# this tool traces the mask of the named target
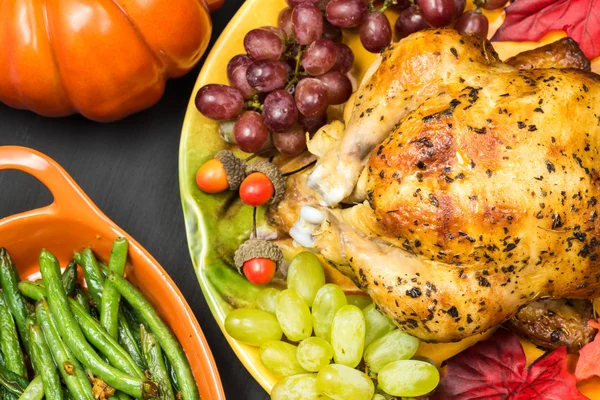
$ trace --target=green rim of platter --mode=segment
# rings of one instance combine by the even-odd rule
[[[194,103],[195,92],[203,85],[209,83],[227,83],[225,68],[221,66],[222,61],[242,52],[241,42],[248,28],[238,26],[241,19],[250,19],[252,26],[276,25],[277,13],[265,13],[264,9],[285,8],[284,0],[250,0],[245,2],[232,19],[215,44],[205,62],[197,80],[187,110],[182,130],[179,158],[179,179],[189,250],[201,289],[214,317],[234,351],[249,371],[265,390],[269,391],[273,383],[272,378],[266,376],[262,367],[251,361],[257,357],[249,355],[253,350],[232,339],[224,330],[224,318],[233,307],[252,307],[257,295],[263,288],[251,284],[231,266],[235,250],[249,236],[252,223],[252,208],[244,205],[237,198],[237,191],[218,194],[205,194],[196,187],[195,178],[198,168],[222,149],[230,147],[218,136],[218,122],[207,119],[198,112]],[[264,220],[264,208],[258,211],[258,223]],[[227,46],[226,43],[235,43],[240,46]]]

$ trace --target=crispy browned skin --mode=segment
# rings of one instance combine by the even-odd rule
[[[591,302],[587,300],[555,299],[547,299],[534,302],[526,306],[505,324],[508,328],[525,337],[537,345],[549,349],[554,349],[563,345],[567,346],[568,352],[575,353],[584,345],[593,339],[596,330],[587,325],[587,321],[593,317]],[[548,45],[521,53],[505,61],[508,64],[520,69],[543,68],[572,68],[590,71],[590,63],[574,40],[570,38],[564,38]]]
[[[588,325],[588,321],[594,318],[592,304],[587,300],[551,299],[536,301],[524,308],[506,323],[507,327],[516,333],[526,338],[535,344],[546,349],[554,349],[565,345],[570,353],[575,353],[594,338],[596,330]]]
[[[600,288],[600,264],[597,259],[599,223],[597,217],[600,180],[596,166],[600,144],[600,82],[597,75],[577,70],[541,69],[520,70],[500,62],[489,44],[450,30],[429,30],[415,34],[386,50],[378,70],[358,90],[353,114],[340,145],[324,156],[311,177],[316,188],[334,193],[330,200],[352,191],[360,165],[368,163],[367,202],[345,210],[324,208],[327,218],[315,240],[317,249],[371,295],[378,307],[408,332],[426,341],[454,341],[484,331],[512,317],[525,305],[545,297],[593,298]]]
[[[591,64],[579,47],[577,42],[570,38],[564,38],[550,44],[528,51],[523,52],[506,60],[505,63],[520,69],[545,68],[572,68],[590,71]]]

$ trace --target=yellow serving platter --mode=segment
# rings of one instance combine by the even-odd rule
[[[218,123],[206,118],[198,112],[194,104],[194,95],[200,87],[209,83],[227,84],[226,68],[230,58],[244,52],[243,39],[248,30],[267,25],[276,26],[278,14],[287,4],[282,0],[247,0],[230,22],[213,47],[200,73],[188,106],[182,131],[179,162],[181,195],[185,217],[189,248],[201,288],[216,320],[238,358],[268,393],[277,381],[262,365],[258,357],[258,349],[237,342],[224,331],[224,321],[228,312],[235,306],[250,306],[260,288],[250,284],[230,266],[234,250],[250,233],[251,208],[238,203],[232,194],[206,195],[199,190],[195,183],[195,175],[199,167],[220,150],[227,147],[218,134]],[[439,366],[443,361],[490,334],[486,333],[454,344],[421,344],[418,354],[427,356]],[[355,64],[352,73],[358,81],[376,56],[363,49],[356,32],[344,31],[344,42],[351,47],[355,55]],[[502,59],[556,40],[564,36],[564,31],[547,34],[540,42],[496,42],[494,46]],[[584,394],[593,399],[600,399],[600,381],[590,380],[579,387]],[[504,19],[503,11],[486,12],[490,22],[490,38]],[[349,290],[357,290],[348,279],[343,278],[337,271],[327,270],[327,277]],[[529,363],[541,356],[543,352],[529,343],[523,342]],[[593,70],[600,71],[600,59],[594,59]],[[398,14],[391,10],[388,15],[392,24]]]

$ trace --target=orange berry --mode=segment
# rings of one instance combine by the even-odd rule
[[[212,159],[202,165],[197,172],[196,179],[197,186],[204,192],[209,193],[218,193],[227,190],[229,186],[226,172],[220,160]]]
[[[268,177],[261,172],[254,172],[247,176],[243,181],[240,187],[239,194],[241,199],[245,204],[253,206],[260,206],[265,204],[274,196],[274,186]]]

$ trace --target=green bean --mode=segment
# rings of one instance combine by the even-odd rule
[[[6,365],[8,369],[24,377],[27,377],[27,371],[17,332],[15,323],[6,303],[3,291],[0,291],[0,336],[2,339],[0,343],[1,348],[6,360]]]
[[[10,393],[12,393],[18,396],[21,395],[30,382],[27,379],[13,372],[2,366],[0,366],[0,386]]]
[[[73,357],[72,353],[66,346],[61,338],[55,322],[50,313],[49,307],[46,299],[42,299],[36,306],[36,314],[38,323],[41,327],[55,362],[64,381],[70,393],[78,400],[92,400],[94,399],[89,381],[81,365],[77,359]]]
[[[37,375],[29,384],[19,398],[19,400],[41,400],[44,396],[44,387],[41,375]]]
[[[101,272],[96,258],[93,252],[90,248],[86,248],[80,253],[75,253],[74,257],[79,265],[81,265],[83,269],[84,275],[90,295],[98,307],[101,307],[102,299],[102,295],[104,288],[104,278]]]
[[[169,379],[168,373],[164,363],[161,347],[157,342],[154,334],[146,331],[145,327],[141,324],[140,330],[143,355],[148,365],[148,369],[150,376],[159,386],[159,394],[158,398],[162,400],[174,400],[175,398]]]
[[[100,320],[102,325],[113,338],[118,338],[118,317],[119,311],[120,295],[109,280],[105,285],[102,297],[101,311]],[[111,272],[123,277],[127,257],[128,245],[127,239],[123,238],[117,238],[114,242],[108,267]]]
[[[114,397],[119,400],[130,400],[131,398],[130,396],[122,392],[118,391],[117,390]]]
[[[146,370],[147,367],[132,331],[125,317],[120,313],[119,316],[119,328],[118,333],[119,337],[118,340],[122,347],[126,350],[136,363],[142,370]]]
[[[71,394],[67,389],[63,388],[63,396],[64,400],[75,400],[73,396]]]
[[[65,269],[62,274],[61,280],[67,296],[71,296],[76,286],[77,282],[77,263],[73,259]]]
[[[152,306],[144,296],[129,282],[125,279],[113,273],[109,273],[109,280],[115,284],[115,286],[122,296],[126,299],[133,309],[150,328],[156,336],[158,342],[173,365],[177,373],[178,382],[181,390],[183,400],[199,399],[198,390],[189,363],[183,350],[176,337],[160,318]]]
[[[0,283],[5,294],[6,302],[11,313],[13,315],[20,334],[21,339],[26,350],[29,354],[29,333],[25,325],[25,321],[28,316],[29,312],[25,299],[18,290],[17,285],[20,280],[17,270],[6,249],[2,248],[0,251]]]
[[[127,322],[133,334],[137,344],[138,344],[138,348],[141,348],[140,334],[139,327],[142,322],[139,319],[135,313],[127,302],[121,302],[121,313]]]
[[[48,251],[43,250],[40,256],[40,268],[48,296],[48,302],[51,313],[56,319],[60,334],[67,346],[79,360],[82,364],[89,368],[95,375],[101,378],[114,388],[141,399],[152,398],[157,392],[157,385],[148,380],[136,378],[126,374],[108,364],[100,357],[86,340],[70,309],[69,304],[60,280],[60,270],[57,259]]]
[[[23,295],[36,301],[38,301],[45,297],[45,289],[43,285],[37,284],[33,282],[27,281],[22,281],[18,283],[18,289]]]
[[[172,365],[168,358],[163,354],[164,362],[167,370],[169,374],[170,381],[173,388],[176,393],[181,391],[180,390],[179,385],[177,381],[177,378],[175,370]],[[176,398],[180,398],[177,395]]]
[[[69,306],[75,318],[88,341],[109,359],[110,363],[115,367],[120,369],[124,372],[143,379],[145,376],[143,372],[137,365],[129,353],[118,344],[117,340],[108,334],[104,328],[73,299],[69,299]]]
[[[36,324],[32,324],[30,327],[30,339],[32,354],[32,362],[41,376],[44,388],[45,395],[47,399],[63,399],[63,395],[59,375],[55,365],[51,354],[46,342],[40,326]]]
[[[36,282],[28,281],[20,281],[17,286],[22,295],[36,301],[40,300],[44,297],[46,297],[45,287],[42,281],[34,281]],[[65,291],[67,290],[65,286]]]
[[[90,308],[91,298],[89,294],[86,290],[79,286],[78,285],[75,292],[74,299],[81,305],[85,308],[88,313],[90,312]]]
[[[128,351],[121,347],[117,341],[109,335],[99,323],[75,299],[67,298],[69,307],[87,340],[99,350],[109,361],[113,366],[120,369],[124,372],[140,378],[145,377],[141,368]],[[46,291],[45,287],[29,282],[20,282],[20,289],[30,297],[36,300],[40,300],[46,297]]]

